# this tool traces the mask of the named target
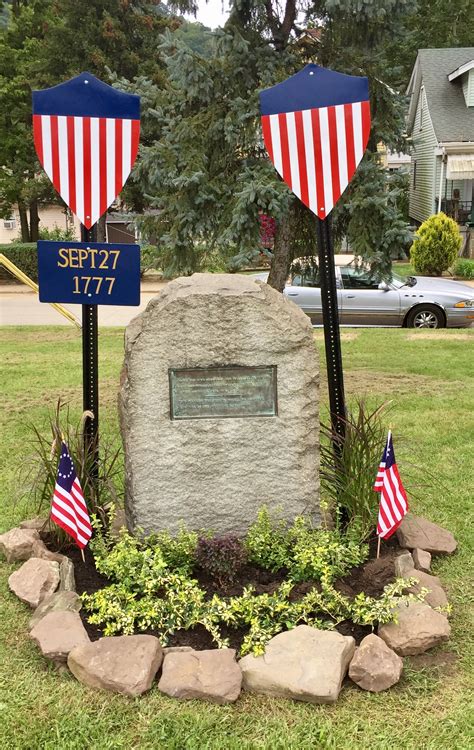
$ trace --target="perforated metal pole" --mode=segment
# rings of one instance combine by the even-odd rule
[[[322,220],[317,217],[317,230],[319,269],[326,358],[332,432],[344,438],[345,432],[345,421],[346,414],[339,321],[334,254],[332,243],[330,219],[326,218]],[[340,455],[340,441],[334,440],[335,455]]]
[[[84,452],[90,454],[92,461],[90,474],[94,493],[97,499],[98,460],[99,456],[98,430],[99,426],[99,395],[98,372],[98,310],[97,305],[82,305],[82,343],[83,365],[83,411],[92,411],[94,418],[86,418],[84,429]],[[95,242],[97,237],[97,228],[94,224],[89,230],[81,223],[81,242]]]

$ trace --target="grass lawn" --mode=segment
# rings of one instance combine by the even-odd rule
[[[17,566],[0,563],[0,748],[34,750],[112,749],[217,750],[265,749],[272,750],[330,749],[425,750],[467,750],[473,746],[472,721],[473,705],[469,703],[469,687],[474,665],[469,615],[472,602],[472,515],[472,488],[474,473],[473,419],[474,403],[474,331],[346,330],[342,333],[347,397],[366,396],[373,404],[392,399],[391,421],[400,471],[410,491],[412,509],[451,529],[459,542],[459,552],[451,558],[435,560],[434,570],[444,581],[453,607],[451,643],[429,655],[408,660],[401,683],[390,691],[375,696],[346,685],[336,706],[314,706],[244,694],[234,706],[220,707],[197,702],[180,703],[160,695],[157,689],[136,700],[85,688],[68,675],[54,672],[27,638],[28,610],[8,591],[7,578]],[[17,473],[29,451],[29,422],[46,428],[47,415],[59,396],[69,399],[75,417],[81,411],[81,335],[71,328],[0,328],[0,358],[2,374],[0,533],[33,511],[21,498],[26,489]],[[114,329],[100,330],[101,427],[112,436],[117,434],[116,395],[122,356],[123,331]],[[322,331],[314,335],[323,359],[324,353]]]

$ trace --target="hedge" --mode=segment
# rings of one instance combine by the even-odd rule
[[[4,255],[31,279],[36,282],[38,281],[37,260],[37,248],[36,243],[10,243],[6,244],[0,244],[0,253]],[[10,272],[6,270],[4,266],[0,265],[0,281],[15,279]]]

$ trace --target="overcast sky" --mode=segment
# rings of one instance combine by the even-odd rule
[[[199,9],[196,18],[192,16],[187,16],[191,21],[195,20],[213,29],[224,24],[228,14],[228,4],[227,0],[208,0],[208,3],[204,0],[198,0]],[[222,10],[224,6],[225,11]]]

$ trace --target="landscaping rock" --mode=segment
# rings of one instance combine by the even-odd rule
[[[8,562],[13,562],[27,560],[32,556],[32,551],[34,543],[40,540],[37,530],[29,529],[14,528],[0,536],[0,551],[5,557]]]
[[[197,651],[193,650],[167,653],[163,662],[162,675],[158,685],[159,690],[171,697],[182,699],[200,699],[219,704],[223,704],[235,702],[240,694],[242,682],[242,672],[235,659],[235,649],[226,648]]]
[[[417,579],[418,583],[406,589],[411,593],[417,594],[420,593],[422,588],[425,588],[429,590],[425,597],[425,602],[434,608],[448,605],[448,600],[445,592],[438,577],[430,575],[419,570],[413,569],[406,577],[414,578]]]
[[[137,696],[150,689],[156,674],[163,660],[163,654],[161,646],[157,638],[149,635],[134,635],[132,636],[105,637],[93,642],[73,648],[68,657],[67,663],[70,670],[79,681],[91,687],[109,690],[131,696]]]
[[[247,690],[279,697],[285,697],[313,703],[332,703],[337,700],[344,677],[355,650],[355,640],[349,636],[343,636],[336,632],[324,631],[305,625],[300,625],[292,630],[278,634],[267,644],[264,655],[256,657],[249,655],[244,657],[239,663],[243,673],[243,687]]]
[[[60,578],[59,591],[73,592],[76,590],[74,570],[74,564],[69,558],[65,557],[60,565]]]
[[[56,611],[79,612],[82,606],[82,601],[75,591],[59,591],[43,599],[35,611],[29,623],[30,629],[34,628],[37,623],[50,612]]]
[[[410,552],[405,552],[395,558],[394,565],[395,577],[408,577],[410,573],[414,568],[414,561]]]
[[[430,573],[431,569],[431,554],[423,549],[415,548],[412,553],[413,559],[415,564],[415,568],[424,572]]]
[[[391,687],[399,681],[403,668],[403,661],[381,638],[374,634],[370,634],[363,639],[357,649],[349,667],[349,677],[362,689],[373,692],[380,692]]]
[[[32,557],[23,564],[20,569],[11,574],[8,580],[11,591],[15,594],[24,602],[35,608],[48,596],[56,591],[60,580],[59,569],[59,564],[56,562]]]
[[[47,518],[41,517],[35,517],[35,518],[22,521],[18,526],[22,529],[31,529],[35,530],[40,531],[44,528],[48,520]]]
[[[415,516],[411,514],[407,514],[404,518],[396,533],[400,546],[411,549],[419,548],[427,551],[431,553],[444,554],[451,554],[456,550],[457,544],[451,532],[435,524],[424,518]]]
[[[402,604],[397,609],[398,623],[389,623],[378,627],[378,634],[385,642],[391,648],[400,656],[414,655],[423,653],[427,650],[449,640],[451,629],[447,617],[431,608],[427,603],[409,603],[408,605]]]
[[[43,559],[48,560],[54,561],[60,564],[66,559],[64,555],[50,551],[46,546],[42,540],[36,540],[33,545],[31,557],[35,557]]]
[[[174,647],[164,647],[163,650],[163,655],[165,656],[170,653],[185,652],[195,651],[192,647],[188,646],[176,646]]]
[[[63,611],[51,611],[43,617],[33,628],[30,633],[30,637],[36,642],[45,657],[56,662],[66,662],[68,654],[74,647],[90,643],[90,640],[84,627],[80,616],[77,612]]]

